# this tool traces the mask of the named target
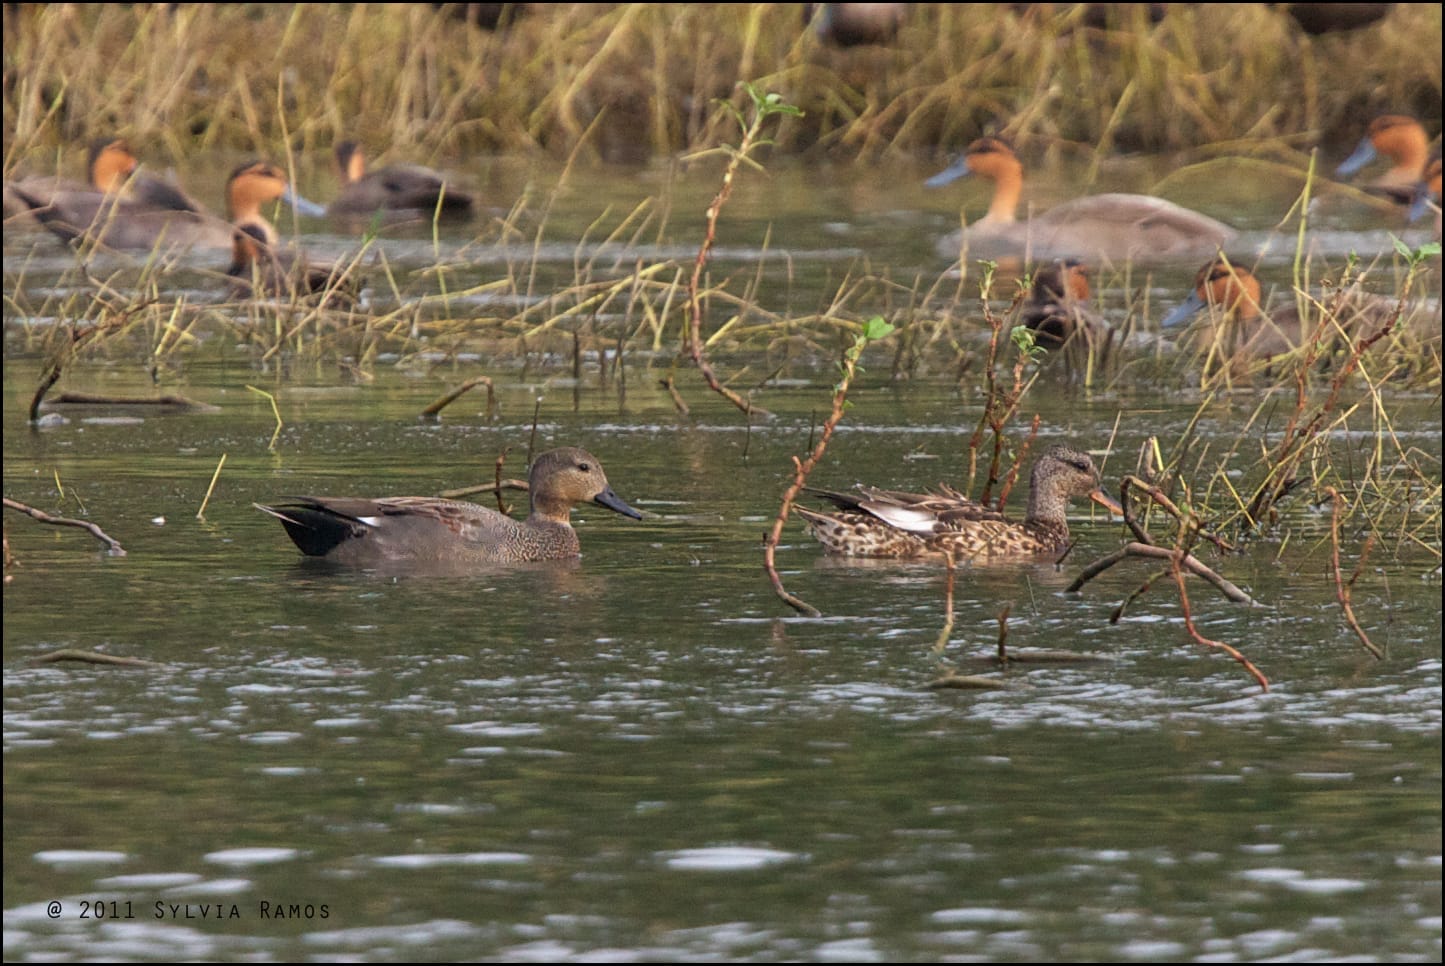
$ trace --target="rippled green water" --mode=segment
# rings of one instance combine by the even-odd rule
[[[1114,625],[1108,616],[1153,570],[1133,563],[1065,595],[1078,568],[1126,539],[1121,527],[1075,508],[1076,546],[1066,565],[1019,564],[959,571],[953,631],[940,652],[945,579],[935,566],[840,564],[825,558],[793,522],[777,557],[787,586],[825,614],[801,619],[776,600],[761,569],[761,543],[791,469],[825,410],[832,375],[822,363],[757,396],[777,417],[748,426],[682,371],[692,415],[681,418],[655,382],[668,360],[634,359],[625,387],[571,384],[567,364],[496,371],[501,415],[489,420],[471,395],[429,425],[415,413],[472,368],[426,373],[379,364],[375,383],[355,387],[318,368],[279,379],[215,343],[169,378],[219,412],[70,422],[30,431],[23,419],[41,364],[8,318],[4,376],[5,495],[102,524],[130,553],[107,558],[88,536],[6,514],[17,565],[5,590],[5,950],[7,959],[716,960],[1383,959],[1437,962],[1441,951],[1440,577],[1432,554],[1378,550],[1353,590],[1360,621],[1388,658],[1368,658],[1342,620],[1328,573],[1328,510],[1297,502],[1271,538],[1214,564],[1266,606],[1244,609],[1195,584],[1190,597],[1202,633],[1242,649],[1273,682],[1266,695],[1229,658],[1189,643],[1173,593],[1148,592]],[[649,516],[633,522],[591,507],[577,512],[582,559],[477,575],[373,575],[306,566],[276,523],[250,506],[291,493],[422,494],[492,479],[495,454],[511,445],[507,474],[519,477],[536,410],[538,446],[582,444],[602,458],[615,491]],[[962,478],[979,399],[941,379],[889,385],[887,349],[877,350],[815,484],[918,486]],[[1071,438],[1108,457],[1104,476],[1115,483],[1146,438],[1182,435],[1196,402],[1121,391],[1089,400],[1048,384],[1029,397],[1045,439]],[[800,214],[786,233],[821,253],[825,236],[921,236],[896,264],[926,261],[931,224],[861,202],[852,212]],[[855,256],[846,252],[796,261],[775,297],[797,311],[828,296]],[[69,388],[146,393],[141,364],[100,358],[74,370]],[[987,665],[1006,604],[1010,645],[1094,654],[1091,663]],[[1401,438],[1439,458],[1438,401],[1398,400]],[[144,658],[160,665],[140,671],[31,660],[62,647]],[[1258,401],[1247,395],[1210,411],[1200,438],[1231,440]],[[943,667],[997,676],[1004,690],[936,690],[928,686]],[[1363,414],[1334,442],[1341,452],[1367,451],[1374,429]],[[248,382],[276,392],[286,425],[271,453],[272,413]],[[222,454],[227,459],[202,521],[195,518]]]

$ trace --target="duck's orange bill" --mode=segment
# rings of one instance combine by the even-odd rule
[[[1115,515],[1122,517],[1124,516],[1124,510],[1122,506],[1104,491],[1100,488],[1096,488],[1088,494],[1090,499],[1109,510]]]

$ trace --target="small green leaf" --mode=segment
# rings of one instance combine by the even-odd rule
[[[1039,359],[1047,354],[1047,349],[1037,344],[1034,331],[1023,325],[1013,326],[1010,332],[1010,339],[1020,353],[1032,359]]]
[[[874,316],[865,323],[862,337],[865,341],[870,342],[881,340],[895,331],[895,327],[880,316]]]

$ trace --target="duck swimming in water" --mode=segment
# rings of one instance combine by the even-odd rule
[[[390,563],[483,565],[574,558],[581,552],[577,535],[569,520],[573,504],[592,503],[637,520],[643,515],[615,495],[597,458],[581,448],[566,447],[539,454],[529,470],[530,516],[519,521],[486,506],[431,497],[337,498],[300,497],[270,506],[256,504],[257,508],[281,521],[291,539],[304,554],[351,566],[376,567]]]
[[[1058,349],[1076,337],[1086,342],[1092,342],[1107,335],[1107,326],[1088,307],[1091,291],[1086,267],[1079,259],[1060,259],[1035,270],[1029,295],[1021,306],[1019,321],[1035,333],[1036,343],[1050,349]]]
[[[343,185],[338,197],[327,206],[327,214],[336,217],[368,217],[380,213],[390,222],[399,217],[430,220],[434,216],[449,219],[472,217],[475,205],[472,198],[436,171],[419,165],[392,165],[367,172],[364,152],[356,141],[342,141],[335,146],[335,157]]]
[[[954,165],[925,182],[930,187],[942,186],[969,174],[994,181],[994,195],[986,215],[963,230],[945,237],[936,247],[940,255],[956,260],[966,248],[968,258],[1028,257],[1038,259],[1076,257],[1094,261],[1153,263],[1205,257],[1236,236],[1235,230],[1219,221],[1164,200],[1145,195],[1114,193],[1089,196],[1066,202],[1020,223],[1015,217],[1023,187],[1023,166],[1012,149],[1004,141],[989,136],[974,141]]]
[[[1211,325],[1197,337],[1218,358],[1240,361],[1278,356],[1291,352],[1314,336],[1322,316],[1303,315],[1297,300],[1266,312],[1260,281],[1250,269],[1221,255],[1205,264],[1196,275],[1194,288],[1187,299],[1160,319],[1161,330],[1181,326],[1202,309],[1211,309]],[[1362,291],[1357,284],[1322,300],[1334,324],[1323,328],[1321,336],[1328,339],[1345,338],[1357,330],[1372,331],[1389,320],[1398,307],[1390,300]]]
[[[1065,445],[1053,445],[1038,457],[1031,472],[1029,501],[1023,522],[1016,522],[946,486],[938,492],[918,494],[859,486],[856,494],[808,489],[834,505],[838,511],[829,513],[795,507],[814,537],[832,554],[861,557],[908,558],[952,555],[956,561],[1035,556],[1059,552],[1069,544],[1069,531],[1066,514],[1070,500],[1083,495],[1122,515],[1122,507],[1101,489],[1099,472],[1088,454]]]
[[[205,209],[176,185],[140,172],[141,164],[124,138],[98,142],[92,146],[89,168],[93,187],[103,192],[122,196],[129,201],[159,209],[203,213]]]
[[[267,226],[253,221],[235,226],[232,261],[226,272],[233,297],[242,299],[257,298],[307,299],[313,296],[336,296],[336,300],[349,305],[355,300],[356,283],[336,264],[313,260],[293,247],[279,248]]]
[[[296,194],[282,170],[265,162],[251,162],[236,169],[226,183],[228,221],[200,211],[163,207],[155,202],[95,190],[58,192],[46,200],[19,193],[37,220],[58,237],[70,244],[91,244],[112,249],[150,251],[157,247],[232,250],[235,239],[234,225],[247,223],[264,226],[264,232],[274,243],[274,231],[261,213],[262,205],[281,199],[304,213],[319,214],[324,210]]]
[[[4,188],[4,211],[7,222],[13,217],[22,216],[27,221],[38,224],[33,215],[34,201],[49,205],[59,195],[91,195],[97,192],[106,196],[120,197],[139,205],[169,211],[204,212],[203,207],[173,183],[139,173],[139,161],[126,139],[100,139],[91,145],[87,160],[88,184],[56,177],[30,177],[16,183],[6,182]]]
[[[1422,124],[1414,118],[1406,115],[1391,114],[1378,117],[1370,125],[1353,153],[1336,168],[1337,177],[1350,177],[1381,156],[1387,158],[1392,166],[1365,189],[1372,193],[1381,195],[1399,204],[1409,205],[1413,199],[1417,183],[1424,177],[1429,151],[1429,138]]]

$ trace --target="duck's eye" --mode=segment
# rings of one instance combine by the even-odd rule
[[[591,467],[589,463],[585,462],[580,462],[582,463],[577,464],[577,468],[583,472],[590,472]]]

